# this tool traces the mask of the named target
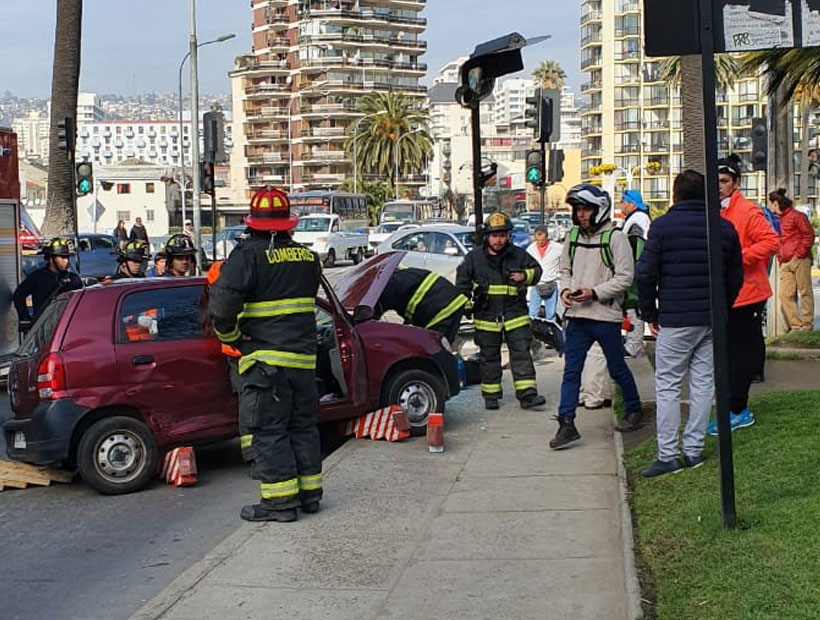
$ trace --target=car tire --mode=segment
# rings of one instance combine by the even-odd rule
[[[154,476],[157,470],[159,458],[159,449],[155,438],[147,426],[134,418],[122,416],[115,416],[101,419],[85,431],[80,440],[77,451],[77,467],[84,481],[101,494],[109,495],[124,494],[138,491],[145,487]]]
[[[334,249],[329,249],[324,264],[325,267],[330,268],[334,267],[336,263],[336,255]]]
[[[440,379],[428,371],[416,369],[412,369],[399,372],[390,377],[383,390],[383,406],[399,404],[407,411],[411,428],[411,434],[415,436],[423,435],[426,431],[428,413],[438,412],[444,413],[446,397],[446,392]]]
[[[352,255],[351,257],[354,265],[357,265],[363,261],[364,255],[362,248],[358,248]]]

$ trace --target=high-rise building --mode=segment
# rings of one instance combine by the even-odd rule
[[[78,126],[76,155],[77,159],[90,161],[97,165],[113,165],[127,161],[139,162],[169,166],[179,166],[180,156],[183,150],[186,163],[190,168],[191,162],[191,146],[189,138],[190,124],[185,122],[181,138],[178,121],[103,121],[99,122],[83,122]]]
[[[644,58],[642,3],[636,0],[581,0],[581,70],[588,73],[588,80],[582,85],[581,92],[589,98],[589,106],[581,113],[582,155],[582,177],[588,181],[602,181],[605,186],[616,182],[621,188],[628,184],[642,191],[645,200],[655,207],[666,208],[670,205],[672,181],[683,165],[683,137],[679,88],[670,86],[663,80],[660,59]],[[749,164],[751,153],[751,126],[753,117],[765,116],[766,104],[760,77],[739,77],[730,91],[718,94],[718,143],[720,156],[736,151]],[[765,191],[762,173],[744,173],[742,191],[752,200],[763,201]],[[601,165],[616,167],[614,172],[605,175],[600,172]]]
[[[49,118],[33,110],[27,116],[14,119],[12,123],[12,130],[17,134],[19,155],[21,159],[30,159],[46,161],[48,157],[49,147]]]
[[[231,185],[244,193],[267,184],[280,184],[293,191],[333,188],[352,175],[353,163],[343,149],[348,129],[362,118],[356,102],[364,94],[372,92],[401,92],[422,101],[427,89],[418,82],[426,74],[426,65],[418,61],[426,49],[426,42],[420,38],[426,27],[426,19],[419,16],[427,0],[254,0],[251,4],[253,53],[238,58],[232,73],[235,146],[231,160]],[[402,179],[402,186],[410,184],[411,179]]]
[[[523,117],[527,105],[526,98],[533,95],[536,87],[532,79],[512,78],[504,81],[497,85],[494,91],[494,95],[496,102],[494,106],[494,124],[499,125],[508,124],[512,121]]]
[[[469,59],[467,55],[448,62],[439,70],[436,76],[433,80],[434,85],[444,83],[460,83],[460,71],[461,65]]]
[[[99,96],[92,93],[78,93],[77,108],[77,124],[86,123],[99,122],[105,118],[105,114]]]

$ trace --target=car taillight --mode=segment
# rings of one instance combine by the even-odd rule
[[[64,365],[61,356],[56,353],[49,353],[43,360],[38,367],[37,378],[37,388],[40,399],[47,400],[53,400],[65,395],[66,386]]]

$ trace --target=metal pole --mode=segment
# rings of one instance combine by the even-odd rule
[[[201,247],[201,183],[199,165],[200,156],[199,145],[199,106],[198,63],[196,25],[196,0],[190,0],[190,52],[191,96],[191,128],[193,184],[193,218],[195,245],[198,252]],[[197,273],[201,273],[201,261],[197,260]]]
[[[472,145],[473,167],[473,180],[474,202],[476,240],[478,243],[478,237],[483,225],[482,191],[481,184],[481,139],[480,116],[480,102],[477,102],[475,106],[471,110]]]
[[[186,193],[184,145],[183,140],[184,133],[183,120],[183,83],[182,81],[184,65],[191,53],[187,52],[180,64],[179,71],[179,135],[180,157],[180,184],[179,184],[181,195],[181,227],[183,230],[186,217]]]
[[[96,235],[98,228],[98,209],[97,194],[98,180],[96,179],[94,180],[93,191],[93,231]]]
[[[729,416],[729,366],[727,333],[728,313],[723,269],[720,204],[718,190],[717,150],[714,43],[712,0],[699,0],[702,66],[706,196],[706,217],[708,241],[711,317],[714,357],[714,371],[719,439],[719,454],[722,516],[724,528],[733,529],[736,524],[736,514],[732,444]]]
[[[540,224],[545,226],[545,210],[547,175],[546,171],[549,167],[546,158],[547,151],[545,142],[540,144],[541,152],[541,156],[542,164],[546,170],[542,170],[542,181],[540,185]]]
[[[394,182],[395,200],[399,200],[399,143],[402,137],[403,136],[399,136],[396,141],[394,145],[394,164],[395,168],[394,177]]]

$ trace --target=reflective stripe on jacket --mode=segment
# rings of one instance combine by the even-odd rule
[[[404,318],[406,323],[425,328],[429,328],[450,317],[467,303],[467,298],[459,294],[455,287],[447,279],[425,269],[413,268],[399,268],[393,274],[379,299],[375,313],[380,316],[388,310],[394,310]]]

